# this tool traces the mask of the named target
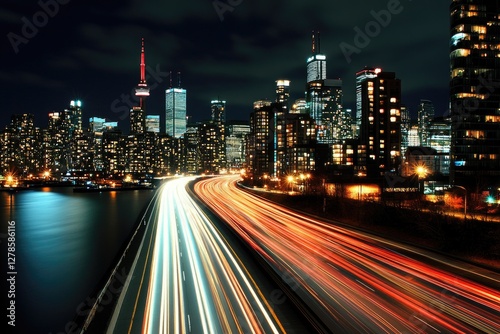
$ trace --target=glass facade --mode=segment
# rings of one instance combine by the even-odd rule
[[[450,99],[452,124],[451,131],[451,156],[450,175],[452,183],[461,185],[478,190],[500,185],[500,40],[500,5],[499,1],[481,0],[453,0],[450,6]]]
[[[165,130],[167,134],[177,138],[181,137],[186,131],[186,90],[181,88],[170,88],[166,90],[166,126]]]

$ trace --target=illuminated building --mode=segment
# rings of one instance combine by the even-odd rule
[[[418,124],[411,124],[410,122],[410,126],[408,132],[408,146],[406,147],[415,146],[413,147],[420,146],[420,136],[418,132]]]
[[[290,114],[286,116],[286,139],[286,158],[280,161],[284,166],[284,174],[296,174],[305,173],[316,170],[317,145],[316,142],[316,128],[314,119],[307,114]]]
[[[430,122],[429,133],[429,146],[434,149],[439,153],[445,153],[449,154],[450,150],[451,142],[451,119],[447,118],[439,117],[440,118],[435,118]]]
[[[41,170],[40,160],[41,144],[39,132],[34,126],[34,114],[16,114],[11,116],[11,121],[3,133],[3,144],[0,148],[2,151],[1,168],[0,173],[14,173],[22,177],[25,177],[30,174],[35,174]]]
[[[299,114],[301,114],[306,113],[307,105],[305,98],[301,98],[303,99],[296,99],[290,110],[290,113]]]
[[[150,91],[146,81],[145,68],[146,67],[145,60],[145,51],[144,38],[142,38],[141,43],[140,66],[140,79],[139,83],[135,89],[135,94],[139,99],[140,103],[139,104],[140,110],[141,108],[144,112],[145,110],[145,99],[150,95]]]
[[[170,87],[166,91],[165,95],[166,99],[166,127],[165,129],[166,133],[176,138],[180,138],[186,131],[186,90],[181,88],[180,87],[180,79],[179,82],[179,87],[175,88]]]
[[[320,53],[320,36],[319,32],[313,31],[312,36],[312,54],[307,60],[307,83],[318,80],[322,80],[326,79],[326,56]]]
[[[146,115],[146,130],[147,132],[160,133],[160,115]]]
[[[51,171],[51,175],[57,177],[69,170],[70,160],[70,138],[69,131],[70,127],[68,118],[63,110],[63,112],[51,112],[48,114],[49,120],[47,129],[44,132],[44,154],[44,168]]]
[[[441,153],[430,147],[420,146],[417,147],[409,146],[406,152],[405,163],[402,169],[402,176],[410,176],[418,173],[418,168],[424,168],[426,178],[431,178],[437,174],[449,175],[449,154]],[[421,174],[420,177],[424,177]]]
[[[467,188],[477,190],[487,187],[497,188],[500,183],[500,115],[499,111],[500,99],[500,48],[499,44],[500,28],[500,5],[499,1],[479,0],[453,0],[450,6],[451,31],[450,46],[450,98],[452,125],[451,129],[451,155],[450,178],[453,184],[461,185]]]
[[[198,128],[200,124],[196,123],[188,123],[186,131],[183,138],[184,142],[184,146],[183,159],[184,161],[182,171],[188,174],[197,174],[200,170],[200,158],[198,150],[199,137],[199,133]]]
[[[227,125],[226,150],[227,168],[231,170],[239,170],[244,167],[244,164],[246,152],[245,148],[246,146],[245,141],[246,135],[250,133],[250,126],[248,121],[230,121]]]
[[[312,40],[312,54],[307,61],[307,79],[305,95],[306,105],[306,110],[316,122],[317,129],[316,133],[318,142],[323,143],[332,144],[340,139],[334,137],[339,131],[332,129],[335,125],[333,121],[335,117],[340,117],[343,111],[342,102],[342,80],[327,79],[326,68],[326,56],[320,53],[320,38],[319,33],[313,31]]]
[[[418,125],[420,140],[420,144],[423,146],[430,146],[430,126],[431,122],[435,115],[434,106],[432,102],[428,100],[420,100],[419,108],[417,114]]]
[[[89,127],[91,131],[96,132],[102,132],[104,128],[104,123],[107,121],[103,118],[97,117],[91,117],[89,120]]]
[[[318,142],[331,144],[340,140],[336,136],[338,131],[333,128],[338,124],[334,124],[334,118],[339,116],[343,113],[342,100],[342,80],[325,79],[308,82],[306,89],[306,100],[307,110],[316,123],[317,127],[317,138]]]
[[[130,134],[139,135],[141,135],[145,133],[146,127],[146,119],[144,110],[142,108],[138,106],[134,106],[130,111]]]
[[[150,94],[149,88],[146,81],[145,70],[145,54],[144,37],[141,41],[140,66],[140,80],[135,90],[135,94],[139,99],[139,106],[133,106],[130,111],[130,133],[126,140],[125,159],[125,172],[138,174],[150,172],[152,164],[151,159],[151,155],[154,150],[146,146],[146,123],[145,100]],[[154,145],[154,139],[150,140],[149,144]]]
[[[363,99],[362,87],[362,83],[368,80],[376,78],[377,74],[382,70],[378,68],[366,68],[356,73],[356,113],[355,115],[356,133],[355,137],[359,139],[362,120],[363,104],[362,97]]]
[[[266,175],[270,176],[273,175],[274,159],[273,155],[274,151],[273,146],[274,140],[273,128],[274,114],[273,109],[276,108],[276,104],[268,101],[256,101],[254,104],[254,109],[250,116],[250,133],[248,134],[246,163],[251,174],[254,175],[254,182],[256,182],[256,178]],[[280,109],[282,107],[278,105]]]
[[[123,137],[121,131],[117,129],[112,129],[114,130],[104,131],[102,140],[103,156],[103,161],[104,169],[105,173],[110,174],[119,174],[125,172],[125,148],[126,142]]]
[[[283,112],[286,113],[288,112],[288,102],[290,95],[290,81],[285,79],[278,79],[280,80],[276,80],[276,97],[275,102],[280,103],[282,103],[281,104],[283,108]]]
[[[226,101],[220,100],[211,100],[211,122],[215,125],[216,129],[216,133],[214,139],[215,143],[216,157],[216,161],[218,165],[217,170],[225,169],[227,164],[226,151],[226,131],[225,127],[226,119]]]
[[[366,146],[367,152],[367,172],[374,176],[389,171],[397,172],[401,162],[401,82],[396,77],[395,72],[383,72],[379,69],[373,69],[369,70],[365,69],[357,74],[357,98],[361,104],[361,123],[359,135],[360,144]],[[365,71],[376,75],[365,75]],[[364,75],[363,81],[359,78]]]
[[[200,123],[198,130],[198,136],[199,140],[198,145],[199,156],[200,166],[200,172],[207,174],[218,174],[221,168],[221,164],[219,155],[219,148],[220,144],[219,139],[219,128],[216,122],[210,121]]]
[[[409,133],[411,125],[411,122],[410,113],[407,107],[403,105],[401,105],[401,156],[405,158],[405,153],[407,148],[410,146],[409,143]],[[414,146],[419,146],[417,145],[411,145]]]

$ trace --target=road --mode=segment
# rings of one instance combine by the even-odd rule
[[[201,181],[195,184],[195,193],[215,212],[271,266],[332,332],[365,333],[470,333],[475,332],[500,333],[500,274],[474,267],[442,256],[368,234],[324,222],[271,203],[237,188],[236,183],[237,177],[219,177]]]
[[[247,268],[220,231],[207,217],[186,191],[186,185],[194,178],[181,178],[167,182],[159,188],[151,215],[147,220],[147,228],[127,281],[124,286],[107,331],[109,333],[284,333],[285,329]]]

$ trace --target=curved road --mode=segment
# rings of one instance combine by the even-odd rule
[[[285,331],[272,308],[242,262],[235,253],[220,231],[210,221],[186,191],[186,185],[195,178],[183,178],[170,181],[162,185],[159,189],[144,237],[127,281],[122,292],[107,331],[109,333],[280,333]]]
[[[236,185],[237,177],[218,177],[197,182],[194,189],[197,195],[254,249],[289,285],[332,332],[367,333],[470,333],[475,332],[500,333],[500,275],[431,253],[321,221],[289,210],[238,189]]]

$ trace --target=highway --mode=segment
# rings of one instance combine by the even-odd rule
[[[282,333],[286,331],[257,282],[231,245],[190,196],[186,189],[186,185],[195,178],[179,178],[167,182],[160,187],[150,215],[146,222],[148,226],[128,278],[125,284],[106,333]]]
[[[194,189],[196,194],[215,212],[272,267],[331,332],[338,333],[500,333],[500,275],[450,258],[358,231],[318,220],[271,203],[237,188],[236,183],[238,177],[217,177],[197,182]]]

